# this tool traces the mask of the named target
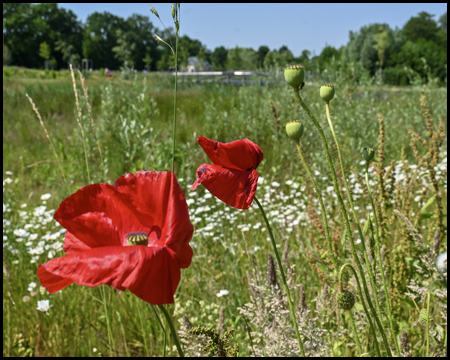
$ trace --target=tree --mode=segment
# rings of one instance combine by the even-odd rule
[[[316,66],[318,67],[318,71],[321,72],[326,69],[329,64],[334,60],[338,60],[340,58],[340,54],[338,50],[332,46],[326,45],[319,56],[316,60]]]
[[[45,42],[40,43],[39,56],[43,58],[45,61],[45,66],[44,64],[45,69],[48,69],[49,67],[49,61],[51,54],[50,48],[48,44]]]
[[[215,48],[213,52],[211,54],[211,58],[212,68],[215,70],[224,70],[225,68],[228,52],[229,51],[222,46],[219,47]]]
[[[69,64],[71,64],[74,66],[78,65],[80,62],[80,56],[76,53],[74,51],[74,46],[65,41],[61,39],[56,42],[56,45],[55,50],[59,51],[62,55],[63,60]]]
[[[260,46],[257,51],[257,68],[259,69],[263,69],[264,65],[264,60],[267,54],[270,50],[267,46]]]
[[[148,51],[145,56],[142,60],[143,61],[145,65],[144,68],[149,71],[151,69],[151,65],[153,61],[153,60],[150,54],[150,51]]]
[[[441,29],[443,29],[446,33],[447,31],[447,12],[445,12],[439,19],[439,21],[438,21],[440,25]]]
[[[129,38],[128,34],[117,28],[117,45],[111,49],[115,54],[116,59],[122,62],[125,67],[127,65],[134,69],[133,53],[136,48],[136,44],[132,42]]]
[[[82,29],[81,24],[77,19],[75,14],[71,11],[58,8],[58,5],[53,3],[42,3],[38,4],[24,3],[3,3],[3,36],[4,42],[10,50],[13,58],[14,65],[36,68],[42,67],[42,62],[39,52],[41,43],[46,42],[50,48],[54,48],[57,41],[63,38],[66,43],[73,45],[73,53],[80,53],[81,49],[81,37]],[[62,54],[54,54],[59,67],[63,65]]]
[[[414,42],[421,38],[427,40],[436,42],[438,39],[438,35],[439,29],[437,23],[433,19],[433,15],[426,12],[420,12],[417,17],[412,17],[404,26],[402,30],[403,35],[406,39]]]
[[[118,69],[122,62],[116,58],[112,49],[117,45],[118,36],[117,35],[117,30],[119,29],[123,31],[127,30],[124,19],[107,12],[99,13],[100,12],[95,12],[87,17],[83,39],[83,55],[88,58],[92,59],[95,65],[101,67],[107,67],[111,69]]]
[[[237,46],[234,48],[229,50],[227,55],[226,68],[234,70],[255,70],[257,66],[257,53],[251,48],[242,48]]]

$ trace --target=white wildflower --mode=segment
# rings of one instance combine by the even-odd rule
[[[37,311],[38,310],[44,312],[48,315],[49,315],[48,310],[49,312],[50,307],[54,306],[49,304],[49,300],[40,300],[42,301],[38,301]]]

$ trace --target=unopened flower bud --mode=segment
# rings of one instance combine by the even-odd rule
[[[337,301],[338,307],[344,310],[351,310],[353,307],[355,303],[355,298],[352,292],[351,292],[347,290],[342,290],[337,293]]]
[[[335,90],[334,85],[330,84],[323,84],[320,88],[320,97],[327,103],[333,99],[335,94]]]
[[[159,19],[159,14],[158,13],[154,7],[151,7],[151,12],[157,16]]]
[[[301,65],[289,65],[284,68],[284,73],[285,79],[289,85],[293,87],[296,90],[300,88],[303,84],[305,75],[304,67]]]
[[[374,159],[375,153],[375,149],[371,148],[364,148],[363,151],[363,156],[365,160],[369,163]]]
[[[288,136],[292,139],[299,141],[303,135],[304,131],[304,127],[302,121],[300,120],[295,120],[287,123],[286,124],[286,131]]]

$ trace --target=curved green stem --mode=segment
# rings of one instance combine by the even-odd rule
[[[278,252],[272,230],[267,218],[264,210],[261,204],[255,196],[254,199],[258,206],[261,212],[266,224],[271,240],[271,241],[276,257],[280,270],[281,275],[288,299],[289,306],[291,314],[293,320],[298,342],[300,347],[301,352],[303,357],[306,357],[302,341],[300,336],[297,322],[295,314],[289,289],[287,283],[285,275],[283,269],[281,259]]]
[[[184,354],[179,341],[178,338],[176,331],[174,327],[170,316],[164,306],[165,305],[158,305],[159,308],[164,315],[169,326],[174,340],[176,346],[180,357],[184,357]]]
[[[317,197],[318,196],[321,208],[324,225],[328,246],[336,271],[337,271],[338,267],[338,261],[332,247],[332,240],[330,235],[329,230],[324,203],[321,195],[320,190],[311,173],[305,161],[300,145],[297,143],[296,145],[303,167],[307,174],[316,192]]]
[[[386,300],[386,308],[389,320],[391,331],[391,335],[396,348],[398,354],[401,354],[400,348],[395,335],[394,327],[391,310],[390,300],[386,281],[384,273],[381,254],[378,219],[377,217],[376,210],[374,202],[369,183],[368,172],[368,164],[367,162],[366,170],[365,179],[368,192],[374,214],[375,223],[376,231],[375,230],[376,236],[376,248],[377,252],[378,264],[383,282],[383,286],[385,294]]]
[[[365,263],[369,273],[369,280],[371,285],[375,300],[375,304],[378,312],[378,316],[382,317],[381,316],[381,311],[379,302],[377,294],[377,290],[375,277],[368,257],[364,239],[364,236],[355,211],[353,201],[345,174],[342,156],[340,150],[339,143],[334,130],[333,124],[331,120],[329,102],[326,102],[326,114],[329,126],[331,130],[336,146],[342,174],[342,177],[347,196],[350,206],[354,222],[357,226],[358,231],[363,249],[363,255]]]
[[[342,276],[344,269],[348,266],[351,270],[352,271],[357,283],[358,292],[366,315],[370,325],[370,327],[374,341],[375,347],[377,354],[377,356],[381,357],[381,355],[377,340],[376,335],[375,327],[371,319],[370,315],[366,306],[364,300],[359,280],[356,271],[352,265],[348,263],[345,263],[341,268],[339,272],[339,288],[343,290],[342,281]]]
[[[383,339],[388,356],[393,357],[383,328],[376,311],[372,303],[365,279],[363,269],[361,263],[357,254],[353,238],[350,224],[347,212],[343,200],[341,196],[334,166],[330,154],[327,142],[323,131],[320,125],[302,99],[299,93],[299,88],[293,91],[297,100],[310,117],[320,134],[327,159],[332,175],[334,188],[339,201],[346,226],[347,233],[350,243],[354,260],[357,265],[363,284],[363,286],[367,301],[371,310]],[[362,301],[364,304],[364,300],[362,297]]]
[[[349,316],[351,325],[354,333],[354,337],[357,344],[357,345],[360,355],[360,357],[363,353],[361,344],[359,340],[358,332],[355,325],[353,317],[353,314],[351,310]]]

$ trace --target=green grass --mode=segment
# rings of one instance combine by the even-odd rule
[[[197,167],[208,160],[196,140],[199,134],[224,143],[248,137],[260,146],[265,158],[257,170],[265,181],[258,186],[257,197],[263,201],[281,250],[287,240],[290,246],[289,262],[295,265],[293,282],[305,286],[307,306],[312,310],[324,283],[321,272],[327,271],[320,260],[332,263],[326,257],[325,246],[313,217],[315,212],[320,217],[319,208],[296,154],[296,148],[285,135],[284,122],[302,118],[306,127],[301,144],[309,165],[321,189],[331,220],[332,234],[342,260],[351,259],[336,201],[328,190],[331,180],[319,136],[294,99],[292,92],[282,80],[278,85],[268,87],[181,83],[178,94],[176,174],[186,195],[196,232],[191,242],[194,252],[192,265],[182,272],[182,279],[176,294],[175,319],[177,323],[185,313],[195,326],[217,326],[220,306],[225,307],[225,327],[236,329],[231,343],[240,343],[240,355],[252,355],[246,321],[237,308],[251,301],[246,272],[254,273],[256,264],[260,272],[265,273],[268,253],[272,253],[262,217],[257,210],[239,211],[218,202],[201,186],[195,193],[188,189],[194,181]],[[3,199],[4,207],[3,356],[108,356],[113,355],[162,356],[163,334],[153,313],[143,301],[128,292],[121,293],[105,286],[107,308],[106,314],[100,287],[94,289],[73,285],[53,295],[40,291],[36,270],[38,265],[48,260],[49,251],[56,258],[64,253],[51,247],[64,239],[62,235],[44,241],[47,246],[39,256],[28,253],[47,234],[54,234],[61,229],[54,221],[47,221],[68,193],[49,143],[25,95],[29,94],[39,109],[62,163],[71,193],[88,184],[81,134],[76,122],[76,111],[72,83],[68,73],[48,74],[34,70],[4,68],[3,93]],[[125,173],[144,169],[162,171],[171,168],[173,101],[173,77],[156,74],[123,77],[117,72],[110,80],[95,74],[86,81],[98,137],[106,165],[106,175],[103,169],[89,122],[80,84],[79,88],[92,182],[112,182]],[[409,128],[426,138],[428,130],[420,106],[420,89],[336,84],[336,98],[329,104],[345,167],[363,172],[361,148],[378,146],[378,114],[382,113],[386,130],[385,166],[396,159],[397,173],[411,174],[406,165],[416,163],[410,144]],[[401,223],[393,215],[394,201],[389,210],[391,238],[387,244],[389,284],[401,284],[401,308],[394,311],[399,328],[408,330],[414,357],[424,355],[422,329],[410,325],[419,318],[413,301],[402,296],[407,289],[404,282],[414,278],[422,287],[430,283],[416,272],[414,267],[423,251],[416,249]],[[442,121],[447,127],[447,88],[425,88],[427,101],[435,127]],[[413,218],[434,191],[420,182],[428,176],[424,169],[408,197],[409,209],[400,208]],[[319,83],[303,88],[302,96],[323,127],[327,130],[324,104],[319,97]],[[342,356],[358,355],[350,330],[348,335],[340,333],[329,343],[329,355]],[[436,218],[421,218],[417,226],[424,236],[426,246],[432,246]],[[39,234],[36,240],[21,239],[13,230],[24,229],[26,224],[40,225],[27,232]],[[362,309],[358,306],[356,325],[361,327],[361,339],[364,347],[367,327]],[[369,199],[361,197],[357,200],[359,218],[367,219]],[[334,311],[329,307],[327,326],[330,334],[347,323],[337,325]],[[446,200],[446,164],[441,156],[440,185]],[[441,324],[439,300],[432,296],[434,324]],[[37,300],[50,299],[50,315],[37,311]],[[111,324],[113,340],[108,346],[106,316]],[[45,205],[48,214],[33,215],[35,207]],[[51,192],[51,198],[43,205],[40,196]],[[436,337],[431,349],[436,349],[444,340]],[[37,288],[31,292],[26,290],[31,282],[37,282]],[[223,288],[230,293],[219,298],[215,295]],[[301,219],[295,224],[289,219],[292,213]],[[287,179],[299,184],[298,189],[286,184]],[[398,196],[405,196],[398,179]],[[298,304],[299,296],[296,291],[293,303]],[[279,115],[276,120],[270,100]],[[412,199],[420,195],[422,203]],[[407,265],[399,267],[399,258]],[[337,166],[337,152],[332,155]],[[325,130],[329,142],[332,134]],[[435,210],[433,203],[426,212]]]

